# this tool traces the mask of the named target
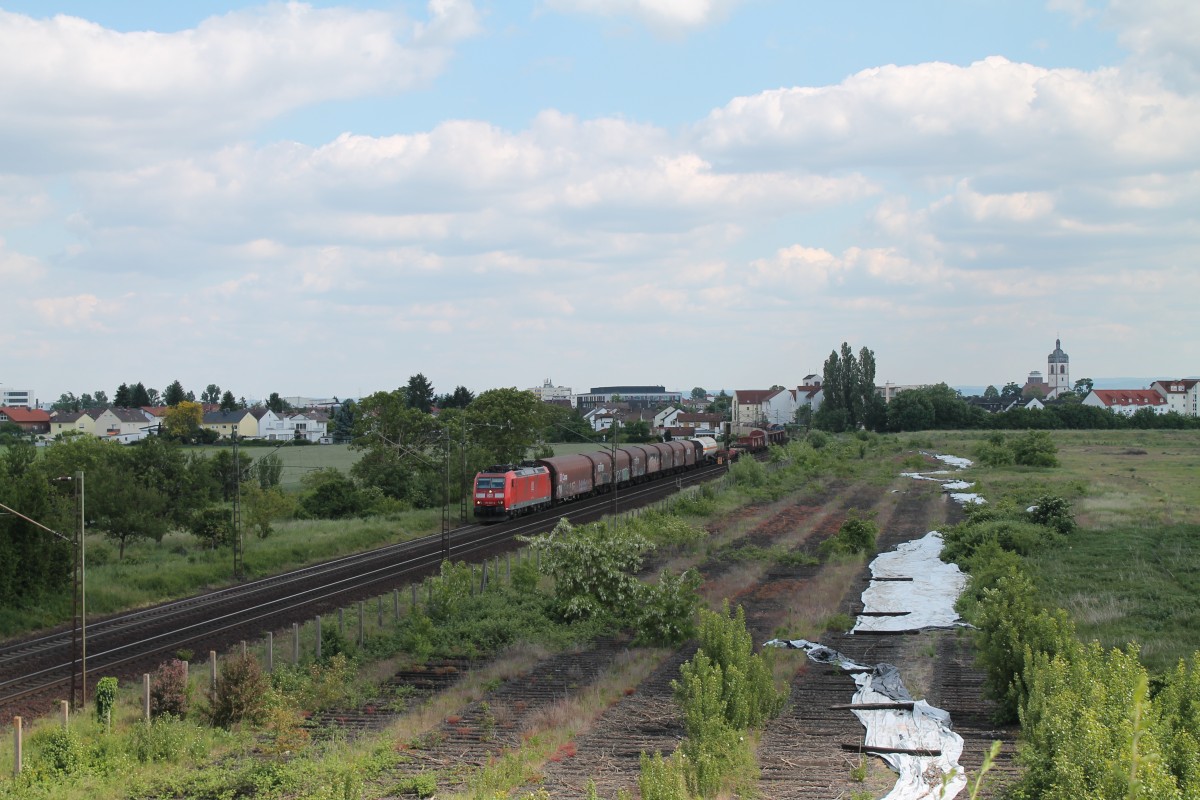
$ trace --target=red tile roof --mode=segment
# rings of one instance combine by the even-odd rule
[[[50,419],[48,412],[38,409],[31,409],[23,407],[0,407],[0,412],[7,416],[10,421],[17,423],[49,423]]]
[[[1167,401],[1158,391],[1150,389],[1134,389],[1114,390],[1094,389],[1093,394],[1106,406],[1120,406],[1124,407],[1139,406],[1151,407],[1166,405]]]
[[[742,405],[759,404],[783,391],[776,389],[770,389],[766,390],[737,390],[735,393],[737,404]]]

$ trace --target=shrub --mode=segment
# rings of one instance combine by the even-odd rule
[[[57,775],[69,775],[79,770],[84,765],[85,749],[81,740],[73,730],[56,726],[42,731],[33,740],[40,748],[38,765],[49,773]]]
[[[681,754],[678,750],[671,758],[665,759],[659,751],[652,757],[643,752],[640,758],[640,769],[638,784],[642,800],[690,800]]]
[[[144,763],[155,762],[176,762],[184,752],[187,736],[183,723],[178,719],[171,716],[156,717],[150,722],[140,721],[135,724],[130,734],[130,754],[140,762]]]
[[[874,551],[878,527],[868,514],[865,518],[857,509],[851,509],[836,535],[821,544],[820,551],[826,555],[837,553],[851,554]]]
[[[261,723],[265,717],[268,683],[256,658],[251,655],[237,654],[226,659],[221,666],[216,685],[207,692],[209,701],[209,718],[213,725],[225,728],[244,722],[254,724]]]
[[[1013,465],[1015,456],[1004,433],[996,431],[990,434],[986,442],[981,443],[974,451],[975,458],[982,465],[994,467]]]
[[[1015,463],[1019,465],[1041,467],[1053,467],[1058,465],[1057,449],[1049,433],[1039,430],[1030,430],[1015,439],[1012,444]]]
[[[114,677],[104,677],[97,682],[94,695],[97,719],[108,728],[111,724],[111,713],[115,705],[118,687],[118,680]]]
[[[188,679],[188,665],[180,660],[174,659],[160,664],[152,678],[150,702],[151,717],[158,717],[168,713],[181,719],[186,717],[190,705],[191,689]]]
[[[1074,532],[1077,526],[1072,511],[1071,504],[1064,498],[1053,495],[1046,495],[1036,499],[1030,517],[1033,522],[1053,529],[1062,535],[1068,535]]]
[[[726,682],[723,692],[727,720],[737,728],[757,727],[780,712],[787,695],[775,689],[768,655],[754,653],[751,635],[746,628],[744,610],[739,606],[735,612],[731,611],[729,603],[726,599],[720,613],[701,609],[699,629],[700,648],[724,671]]]
[[[694,618],[700,601],[698,589],[702,582],[700,575],[692,568],[679,575],[674,575],[665,570],[660,573],[658,585],[644,587],[637,620],[638,637],[640,641],[667,644],[678,644],[690,638],[695,630]]]

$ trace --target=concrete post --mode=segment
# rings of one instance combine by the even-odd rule
[[[68,728],[69,724],[70,702],[65,700],[60,701],[60,706],[62,721],[62,725],[64,729]]]
[[[210,686],[215,690],[217,682],[217,655],[216,651],[210,651],[209,655],[210,677]]]
[[[359,647],[363,646],[365,642],[364,617],[365,617],[365,605],[364,601],[359,601],[358,606],[358,643]]]
[[[480,593],[482,593],[486,590],[488,577],[488,563],[485,559],[482,563],[480,578]]]
[[[144,719],[148,724],[150,721],[151,701],[151,677],[149,673],[143,673],[143,713]]]
[[[22,770],[22,716],[13,716],[14,736],[14,758],[13,773],[14,777],[19,776]]]
[[[241,647],[241,654],[244,658],[248,652],[247,641],[242,639],[240,643]]]
[[[315,622],[316,622],[316,658],[319,662],[321,658],[321,647],[322,643],[321,626],[321,616],[317,615]]]
[[[273,642],[273,631],[266,631],[265,654],[265,668],[268,673],[273,672],[273,651],[274,647]]]

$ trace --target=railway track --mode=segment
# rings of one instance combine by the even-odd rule
[[[375,596],[435,571],[442,560],[442,536],[436,534],[180,600],[91,622],[87,628],[87,670],[89,687],[101,674],[129,678],[150,670],[182,648],[198,652],[219,650],[363,598]],[[71,659],[72,632],[70,628],[0,645],[0,715],[49,711],[52,702],[67,695],[73,674],[79,674],[82,659]],[[515,536],[549,531],[563,516],[582,522],[598,519],[614,510],[612,495],[604,495],[506,523],[491,525],[472,524],[450,531],[450,559],[472,561],[509,548]],[[685,487],[723,475],[726,467],[714,466],[618,491],[618,512],[651,504]]]

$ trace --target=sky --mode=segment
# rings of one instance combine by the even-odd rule
[[[1061,339],[1075,378],[1115,375],[1200,375],[1200,5],[1192,0],[863,0],[457,0],[288,3],[0,0],[0,387],[35,390],[42,401],[139,382],[160,390],[176,378],[198,395],[211,382],[240,396],[357,396],[398,387],[419,371],[441,392],[467,388],[660,384],[674,390],[795,386],[843,342],[875,351],[878,383],[1021,384]]]

